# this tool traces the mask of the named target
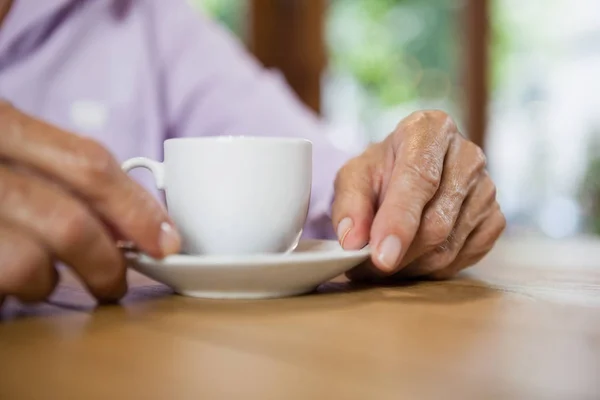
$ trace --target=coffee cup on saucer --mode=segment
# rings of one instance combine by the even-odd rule
[[[156,259],[132,250],[124,252],[133,269],[172,288],[176,293],[193,297],[227,299],[263,299],[290,296],[311,292],[321,284],[349,270],[367,259],[370,253],[368,248],[352,251],[343,250],[336,240],[309,240],[299,241],[307,215],[311,192],[312,162],[312,145],[308,140],[285,138],[227,137],[172,139],[164,142],[164,162],[140,158],[129,159],[122,165],[125,171],[140,167],[152,170],[157,188],[165,191],[168,211],[183,236],[183,253]]]

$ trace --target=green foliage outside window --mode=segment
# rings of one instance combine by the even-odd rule
[[[452,102],[460,102],[463,52],[462,21],[463,2],[459,0],[330,0],[326,24],[329,49],[329,67],[335,72],[351,75],[371,98],[383,108],[419,99],[432,100],[447,98]],[[215,18],[219,20],[243,39],[248,0],[193,0]],[[495,15],[501,10],[496,6],[499,1],[493,1],[492,42],[491,55],[494,67],[491,82],[494,86],[500,82],[502,69],[498,68],[508,47],[509,36],[503,28],[502,19]]]

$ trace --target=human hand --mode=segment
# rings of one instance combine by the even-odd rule
[[[364,153],[348,162],[338,173],[335,184],[335,197],[333,205],[333,222],[342,246],[347,249],[359,249],[369,243],[373,250],[372,261],[350,272],[349,277],[356,279],[377,278],[381,276],[447,278],[482,259],[491,249],[505,227],[505,219],[496,200],[496,188],[485,169],[485,156],[480,148],[463,137],[450,117],[442,111],[420,111],[412,114],[400,122],[394,131],[383,141],[369,147]]]
[[[0,103],[0,234],[0,304],[4,296],[12,295],[24,301],[41,301],[53,291],[58,279],[54,264],[59,261],[72,268],[94,296],[101,300],[110,301],[119,299],[126,291],[126,264],[116,244],[119,239],[133,242],[141,250],[152,256],[161,257],[179,251],[180,238],[162,206],[147,192],[126,175],[107,150],[95,141],[66,132],[28,116],[6,103]]]

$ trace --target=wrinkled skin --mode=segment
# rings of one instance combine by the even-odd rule
[[[373,250],[372,261],[348,273],[352,279],[370,279],[416,277],[443,279],[451,277],[461,270],[478,262],[489,252],[505,228],[505,219],[496,200],[496,188],[485,169],[486,161],[481,149],[463,137],[450,117],[441,111],[423,111],[414,113],[399,123],[395,130],[383,142],[374,144],[361,155],[351,160],[339,171],[335,185],[335,198],[333,208],[333,222],[343,247],[347,249],[360,249],[368,243]]]
[[[106,149],[94,141],[63,131],[25,115],[6,103],[0,103],[0,125],[3,129],[0,138],[0,261],[0,297],[11,295],[23,301],[37,301],[45,299],[55,288],[58,278],[55,262],[60,261],[72,268],[94,296],[103,301],[113,301],[123,296],[126,291],[126,264],[115,243],[119,239],[132,242],[148,254],[158,257],[177,252],[180,246],[180,239],[164,209],[151,195],[127,176]]]

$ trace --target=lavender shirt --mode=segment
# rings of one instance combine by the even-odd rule
[[[162,159],[162,141],[171,137],[231,135],[303,137],[312,141],[314,150],[313,187],[306,237],[331,237],[333,233],[329,215],[335,173],[348,157],[326,140],[325,131],[316,117],[298,101],[279,74],[262,68],[228,32],[201,15],[183,0],[16,0],[0,29],[0,95],[22,110],[70,131],[94,138],[108,147],[120,162],[134,155]],[[148,175],[133,175],[156,194]]]

